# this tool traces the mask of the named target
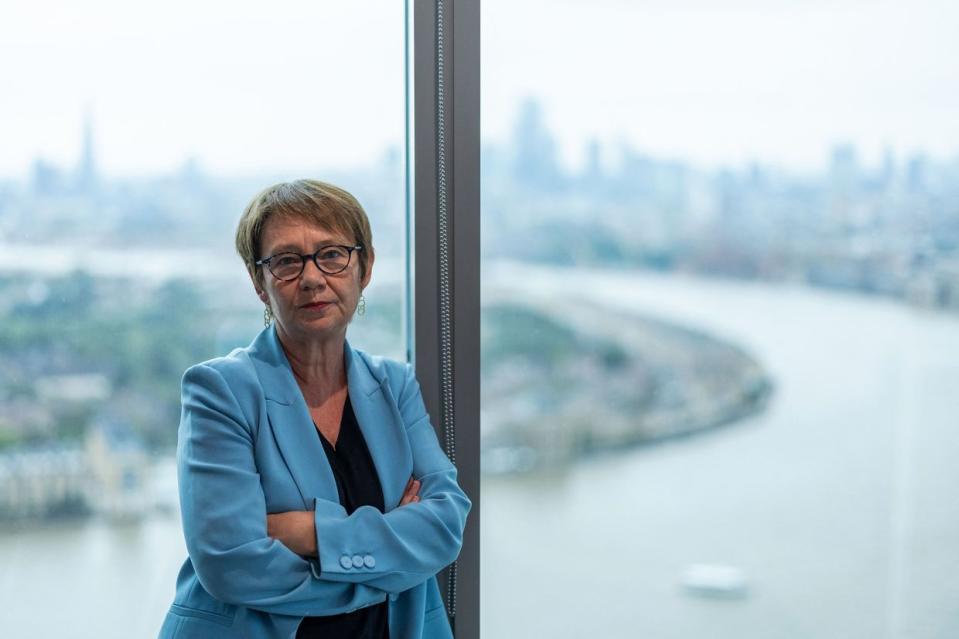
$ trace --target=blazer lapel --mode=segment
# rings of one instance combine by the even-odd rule
[[[336,483],[309,411],[275,331],[273,325],[260,333],[249,349],[265,396],[270,430],[304,501],[305,508],[312,509],[314,496],[338,503]],[[403,422],[387,382],[377,380],[361,357],[346,342],[344,352],[349,393],[356,418],[374,463],[383,493],[385,509],[390,510],[398,505],[412,469],[412,458]]]
[[[356,418],[376,468],[384,498],[385,510],[391,510],[398,505],[412,469],[412,458],[403,422],[387,382],[376,380],[361,357],[346,343],[345,354],[349,393]]]
[[[291,368],[272,325],[260,333],[252,345],[250,355],[256,369],[264,392],[269,423],[272,434],[303,499],[305,508],[312,511],[314,497],[338,503],[339,499],[334,477],[328,463],[325,452],[302,394],[293,376]]]

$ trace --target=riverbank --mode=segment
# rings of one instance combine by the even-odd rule
[[[584,302],[576,294],[550,295],[519,288],[508,280],[489,278],[484,285],[484,317],[514,317],[521,313],[528,314],[524,322],[509,321],[509,326],[524,332],[511,338],[517,352],[484,358],[482,434],[484,474],[499,474],[535,471],[569,464],[584,456],[683,437],[758,414],[765,408],[775,388],[771,377],[751,354],[736,344],[681,325]],[[488,323],[484,327],[484,341],[505,342]],[[546,358],[527,347],[529,342],[558,351]]]

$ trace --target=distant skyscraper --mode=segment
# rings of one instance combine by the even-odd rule
[[[830,177],[833,189],[844,195],[849,195],[858,185],[860,171],[857,153],[855,147],[849,144],[843,144],[833,147],[830,168]]]
[[[61,173],[55,165],[41,158],[37,158],[34,162],[32,172],[32,186],[36,194],[42,196],[54,194],[63,189],[63,181]]]
[[[926,184],[928,169],[928,158],[922,153],[915,153],[909,160],[907,166],[907,181],[909,189],[914,192],[922,192],[926,190]]]
[[[595,184],[602,178],[603,171],[602,158],[602,148],[600,142],[593,137],[586,146],[586,161],[584,173],[584,177]]]
[[[543,119],[541,105],[534,99],[527,99],[523,104],[514,128],[513,137],[515,147],[514,164],[514,173],[521,182],[533,186],[548,187],[554,185],[560,174],[557,155],[557,145],[551,133],[547,128]]]
[[[95,149],[93,125],[93,120],[91,112],[88,108],[84,116],[81,150],[76,172],[77,187],[81,190],[86,191],[90,191],[95,188],[97,180],[97,173],[95,159]]]
[[[894,186],[896,179],[897,168],[896,167],[896,159],[894,151],[888,144],[883,150],[880,168],[877,176],[879,185],[882,190],[888,189]]]

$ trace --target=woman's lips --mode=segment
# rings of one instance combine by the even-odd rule
[[[330,304],[330,302],[316,302],[307,304],[301,306],[301,308],[311,310],[318,310],[324,308]]]

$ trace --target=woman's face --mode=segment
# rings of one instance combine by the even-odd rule
[[[361,278],[360,259],[354,251],[348,267],[340,273],[333,275],[322,273],[312,260],[307,260],[301,276],[291,281],[277,280],[265,265],[261,266],[263,286],[255,285],[259,298],[271,307],[279,333],[299,342],[345,336],[347,326],[355,311],[361,293],[370,280],[374,255],[370,247],[363,247],[368,252],[366,274]],[[351,246],[355,244],[354,238],[326,230],[306,220],[294,218],[272,218],[267,221],[262,234],[260,258],[287,251],[302,254],[311,254],[326,245],[338,245]]]

